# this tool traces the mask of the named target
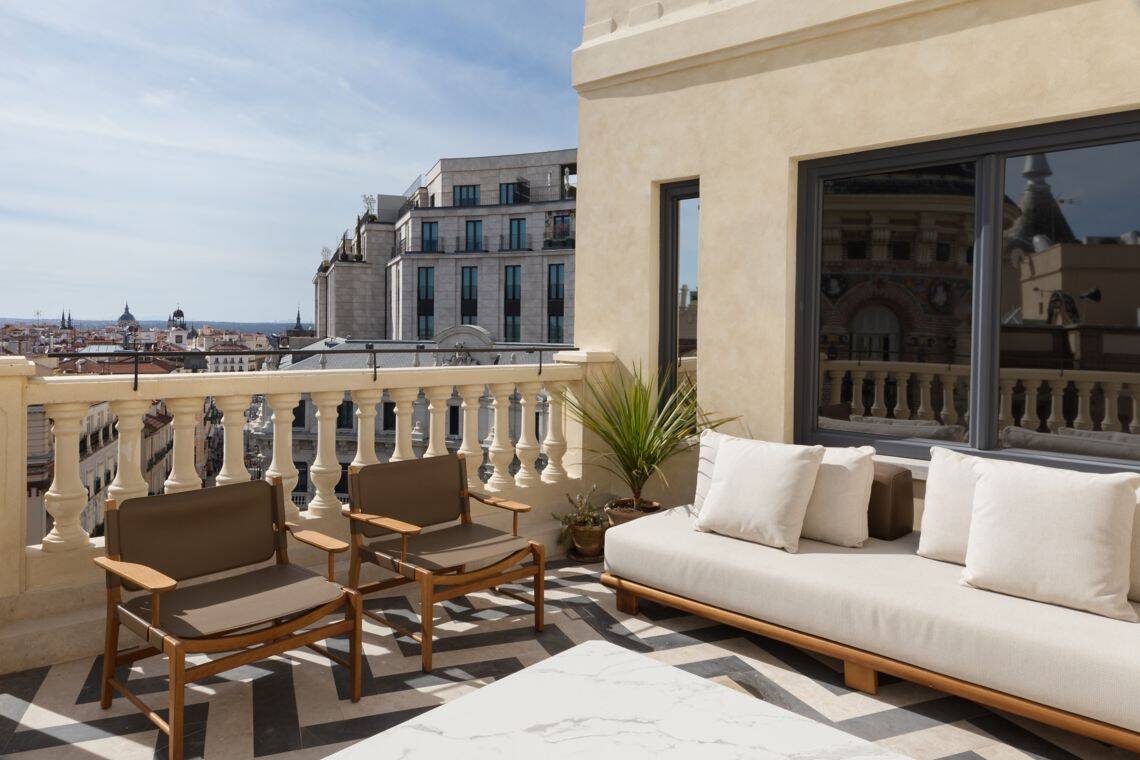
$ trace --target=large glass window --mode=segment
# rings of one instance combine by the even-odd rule
[[[434,221],[428,222],[422,222],[422,250],[425,252],[437,252],[441,250],[439,246],[438,227],[438,222]]]
[[[354,407],[353,401],[346,399],[338,406],[337,421],[337,428],[343,430],[353,430]]]
[[[499,203],[505,205],[524,203],[528,200],[527,195],[527,186],[520,182],[513,182],[509,183],[500,183],[499,188]]]
[[[435,335],[434,320],[434,267],[418,267],[417,272],[417,338],[422,339],[431,339]]]
[[[504,342],[521,342],[521,265],[510,265],[505,267],[504,274]]]
[[[565,276],[565,264],[559,263],[548,265],[548,277],[547,310],[548,319],[547,340],[552,343],[564,343]]]
[[[457,185],[453,187],[453,205],[458,206],[479,206],[479,185]]]
[[[474,266],[464,266],[461,271],[461,324],[477,324],[478,304],[478,269]]]
[[[669,385],[680,375],[695,381],[697,354],[698,254],[700,203],[698,182],[694,180],[663,185],[661,191],[661,227],[660,252],[661,282],[659,350],[659,371]]]
[[[486,250],[483,238],[483,224],[481,220],[468,220],[465,224],[465,231],[464,250],[468,252],[477,252]]]
[[[527,244],[526,225],[526,218],[509,219],[509,250],[523,250],[529,248]]]
[[[797,314],[796,439],[831,444],[873,443],[881,454],[927,458],[932,441],[1006,458],[1094,470],[1140,469],[1140,424],[1133,397],[1140,375],[1140,112],[1093,118],[804,163],[800,169],[799,301],[807,308]]]

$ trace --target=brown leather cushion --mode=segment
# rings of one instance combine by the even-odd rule
[[[875,472],[868,512],[868,521],[869,533],[871,537],[884,540],[892,540],[908,534],[913,531],[914,511],[914,493],[911,472],[906,468],[898,465],[876,462],[874,466]]]
[[[234,576],[177,589],[160,595],[160,628],[167,633],[180,638],[200,638],[237,630],[306,612],[344,596],[342,587],[302,567],[286,564],[257,569]],[[121,617],[125,624],[145,639],[151,616],[151,596],[147,594],[130,600],[119,608],[129,613]]]
[[[389,517],[423,527],[449,522],[459,518],[463,510],[462,492],[466,474],[458,457],[454,454],[378,464],[363,467],[356,475],[356,485],[352,495],[352,506],[367,513]],[[367,536],[377,536],[387,533],[381,529],[365,526],[361,529]]]
[[[452,526],[410,537],[408,541],[408,562],[426,570],[436,570],[464,565],[478,565],[501,559],[530,545],[526,539],[486,526],[472,523]],[[401,539],[397,537],[369,543],[367,547],[371,551],[397,558],[401,552]]]
[[[129,499],[107,514],[108,554],[119,555],[123,561],[144,564],[179,581],[266,561],[273,555],[276,541],[274,524],[276,508],[273,488],[264,480],[173,494]]]

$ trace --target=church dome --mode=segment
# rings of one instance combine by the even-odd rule
[[[117,321],[118,325],[123,326],[138,325],[138,321],[130,311],[129,307],[129,303],[125,303],[123,312]]]

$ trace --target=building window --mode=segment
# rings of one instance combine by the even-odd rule
[[[434,221],[424,221],[421,227],[422,234],[421,241],[422,252],[436,252],[440,251],[438,233],[438,222]]]
[[[455,206],[478,206],[480,185],[457,185],[453,187],[453,197]]]
[[[390,401],[382,403],[381,421],[382,431],[394,431],[396,426],[395,403]]]
[[[851,239],[844,242],[844,248],[846,259],[857,260],[865,260],[867,257],[867,241],[863,239]]]
[[[544,242],[544,248],[573,248],[574,244],[573,214],[548,214],[546,218],[547,227]]]
[[[421,339],[430,339],[435,335],[434,322],[434,267],[417,267],[417,337]]]
[[[465,224],[465,233],[464,250],[468,252],[477,252],[485,250],[483,238],[483,224],[481,220],[468,220]]]
[[[800,166],[798,301],[795,432],[797,441],[838,445],[872,443],[880,454],[927,459],[932,443],[949,443],[980,454],[1091,471],[1140,471],[1138,407],[1118,380],[1140,369],[1140,350],[1124,339],[1140,327],[1140,239],[1138,206],[1118,200],[1140,198],[1140,111],[806,162]],[[873,274],[824,253],[823,241],[836,238],[836,227],[863,218],[870,227],[872,212],[882,233],[909,235],[893,241]],[[911,239],[916,229],[937,235],[930,257],[913,255]]]
[[[660,199],[660,274],[658,370],[667,391],[677,380],[678,374],[688,375],[695,367],[697,352],[697,292],[699,248],[700,191],[698,179],[662,185]]]
[[[452,437],[457,437],[461,435],[461,426],[460,422],[461,418],[461,410],[459,405],[452,404],[448,408],[448,435]]]
[[[509,205],[528,202],[528,198],[527,185],[522,182],[514,182],[510,183],[500,183],[499,188],[499,203],[503,205]]]
[[[351,400],[346,399],[338,406],[337,419],[337,428],[343,430],[352,430],[353,426],[354,406]]]
[[[526,225],[526,218],[509,219],[509,227],[510,231],[509,238],[509,250],[523,250],[529,248],[527,244]]]
[[[293,410],[293,418],[292,427],[295,429],[300,428],[302,429],[306,427],[306,402],[303,398]]]
[[[474,266],[464,266],[461,271],[461,324],[468,325],[477,325],[478,303],[478,269]]]
[[[505,266],[504,293],[504,334],[503,338],[505,342],[521,342],[521,266],[517,265]]]
[[[565,268],[565,264],[558,263],[548,265],[547,302],[547,341],[551,343],[564,343]]]
[[[294,465],[298,472],[298,479],[292,493],[306,493],[308,490],[308,463],[303,461],[295,461]]]

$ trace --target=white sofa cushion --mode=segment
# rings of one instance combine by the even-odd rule
[[[915,556],[915,534],[891,542],[869,539],[860,550],[803,540],[797,555],[691,528],[695,519],[690,509],[682,506],[610,529],[606,539],[606,569],[615,575],[678,595],[900,660],[917,666],[1140,732],[1140,625],[1006,595],[984,592],[960,584],[961,567]]]
[[[1140,476],[1126,473],[1094,474],[1020,463],[979,460],[975,465],[977,475],[963,581],[971,586],[1088,611],[1136,623],[1137,615],[1127,600],[1130,578],[1132,534]]]
[[[699,512],[702,507],[712,481],[712,476],[716,459],[716,455],[720,442],[730,437],[711,429],[705,429],[700,433],[698,465],[693,506]]]
[[[941,447],[932,447],[930,463],[927,476],[918,553],[924,557],[964,565],[965,561],[974,493],[977,477],[974,466],[978,459]]]
[[[848,448],[826,447],[803,522],[801,537],[838,545],[856,547],[861,546],[868,538],[868,509],[874,478],[874,448],[869,446]]]
[[[730,437],[719,443],[711,484],[696,524],[697,530],[717,533],[796,552],[805,514],[824,452],[823,446],[804,446]]]

